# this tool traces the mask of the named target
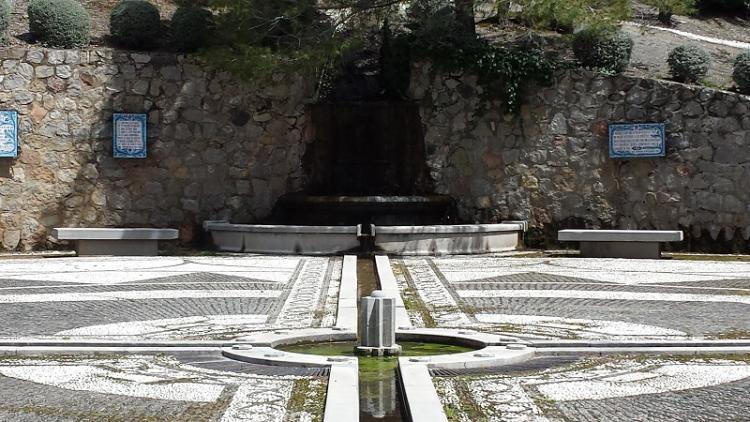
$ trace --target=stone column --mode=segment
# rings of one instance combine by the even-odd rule
[[[367,296],[362,298],[360,304],[359,337],[359,346],[355,349],[356,353],[375,356],[390,355],[395,355],[400,353],[401,347],[395,343],[395,299],[391,297],[387,297],[384,292],[378,290]]]

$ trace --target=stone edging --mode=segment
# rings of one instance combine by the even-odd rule
[[[352,255],[348,255],[344,257],[338,301],[338,305],[335,328],[356,331],[358,326],[357,315],[357,257]]]
[[[400,329],[403,327],[413,327],[412,323],[407,312],[394,275],[388,257],[384,255],[379,255],[375,257],[376,268],[376,272],[381,290],[388,295],[395,298],[396,314],[396,326]]]

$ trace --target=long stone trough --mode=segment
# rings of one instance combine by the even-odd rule
[[[515,250],[523,247],[523,235],[526,225],[521,222],[515,223],[493,224],[448,225],[424,226],[377,226],[375,233],[375,247],[378,252],[399,255],[442,255],[465,254],[480,254]]]
[[[358,231],[358,226],[304,226],[231,224],[225,221],[206,221],[203,225],[204,229],[210,232],[214,244],[218,250],[228,252],[323,255],[344,253],[359,248],[360,242],[357,235]]]
[[[228,252],[270,253],[283,254],[310,254],[314,255],[337,254],[357,251],[368,252],[369,240],[373,239],[375,252],[398,255],[426,255],[481,254],[516,250],[523,248],[523,234],[526,229],[526,223],[522,221],[497,224],[442,225],[424,226],[372,226],[370,234],[362,234],[362,225],[354,226],[317,226],[232,224],[226,221],[205,221],[203,227],[210,233],[214,244],[218,250]]]

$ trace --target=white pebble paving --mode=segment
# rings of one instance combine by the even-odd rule
[[[302,257],[267,257],[253,256],[251,257],[157,257],[143,258],[127,257],[73,258],[18,260],[0,260],[0,278],[18,280],[51,281],[73,283],[115,284],[198,273],[210,273],[273,282],[284,283],[289,282]]]
[[[458,296],[466,298],[551,298],[574,299],[605,300],[650,301],[681,302],[705,302],[750,304],[750,296],[742,295],[714,295],[671,293],[655,293],[612,291],[566,290],[457,290]]]

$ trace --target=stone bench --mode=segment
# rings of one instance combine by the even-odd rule
[[[173,240],[178,238],[179,231],[174,229],[128,228],[55,228],[52,233],[53,237],[59,240],[75,241],[77,254],[81,256],[102,255],[125,256],[158,256],[158,240]]]
[[[560,230],[558,234],[558,241],[571,241],[580,242],[581,257],[608,258],[660,259],[661,255],[660,242],[678,242],[684,240],[682,231],[627,230]]]

